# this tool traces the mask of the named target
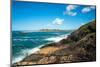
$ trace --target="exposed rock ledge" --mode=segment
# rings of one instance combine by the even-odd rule
[[[49,64],[64,63],[80,62],[96,61],[96,22],[94,21],[90,22],[89,23],[82,26],[77,30],[71,33],[71,35],[69,35],[67,39],[64,39],[57,43],[55,43],[47,44],[47,45],[42,47],[40,50],[40,51],[37,52],[30,55],[26,57],[21,61],[13,64],[12,66],[14,67],[19,66],[33,65],[44,64]]]

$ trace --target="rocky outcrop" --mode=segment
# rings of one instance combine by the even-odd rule
[[[95,20],[91,22],[82,26],[77,30],[72,33],[70,33],[72,34],[68,36],[68,38],[61,41],[60,42],[60,43],[65,44],[69,44],[70,45],[68,49],[65,49],[58,51],[57,50],[55,54],[59,54],[64,53],[61,55],[66,54],[70,54],[74,56],[74,59],[71,61],[74,62],[89,61],[95,61],[96,59],[96,21]]]
[[[96,21],[95,20],[93,21],[88,23],[82,26],[77,30],[71,33],[71,36],[70,34],[66,40],[65,38],[65,43],[67,43],[72,42],[70,43],[75,42],[77,42],[78,41],[87,35],[91,33],[95,33],[96,31]],[[64,43],[64,40],[61,41]]]
[[[41,51],[46,48],[47,50],[47,47],[53,48],[53,50],[55,46],[56,48],[59,47],[59,49],[57,49],[57,50],[47,54],[47,53],[45,54],[41,53],[37,52],[39,53],[34,53],[28,56],[21,61],[14,64],[13,65],[13,66],[17,66],[30,65],[45,64],[50,64],[61,63],[65,63],[80,62],[85,62],[92,61],[96,61],[96,21],[91,21],[93,22],[89,22],[89,23],[82,26],[77,30],[71,33],[71,35],[69,35],[67,39],[64,39],[57,43],[52,43],[42,47],[40,50]]]

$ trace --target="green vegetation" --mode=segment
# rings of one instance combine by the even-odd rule
[[[64,39],[57,43],[55,43],[47,44],[47,45],[42,47],[41,50],[42,48],[51,47],[63,47],[63,49],[60,49],[50,54],[45,54],[47,55],[43,54],[34,54],[34,53],[28,56],[21,61],[17,63],[14,64],[14,66],[18,66],[29,65],[35,64],[33,65],[42,64],[48,64],[61,63],[65,63],[80,62],[85,62],[92,61],[96,61],[96,22],[95,20],[93,21],[88,23],[82,26],[77,30],[71,33],[71,35],[69,35],[67,39]]]

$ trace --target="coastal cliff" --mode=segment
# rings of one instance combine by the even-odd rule
[[[40,48],[40,50],[32,54],[25,57],[22,61],[14,63],[12,66],[14,67],[18,66],[33,65],[47,64],[51,64],[66,63],[81,62],[96,61],[96,21],[94,21],[96,20],[92,21],[86,24],[81,26],[81,27],[73,32],[65,39],[64,39],[59,42],[55,43],[51,43],[44,46]]]

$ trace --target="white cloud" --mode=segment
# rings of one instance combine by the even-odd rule
[[[95,6],[90,6],[91,9],[95,9]]]
[[[73,12],[69,11],[64,14],[67,14],[71,16],[76,16],[77,14],[77,12]]]
[[[52,22],[53,24],[62,25],[64,21],[64,19],[58,18],[57,18]]]
[[[76,5],[68,5],[66,8],[66,9],[63,13],[65,16],[66,14],[72,16],[76,16],[77,14],[78,13],[72,10],[74,10],[79,6]]]
[[[66,8],[67,11],[70,11],[75,9],[79,6],[75,5],[68,5]]]
[[[91,10],[95,9],[95,6],[87,6],[89,7],[85,7],[82,9],[82,13],[86,13],[91,11]]]
[[[80,24],[81,26],[85,24],[86,23],[82,23]]]
[[[82,9],[82,13],[86,13],[92,10],[91,9],[90,7],[86,7]]]

